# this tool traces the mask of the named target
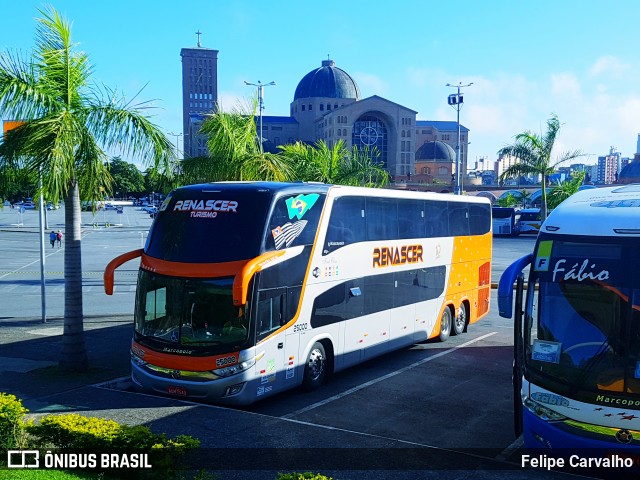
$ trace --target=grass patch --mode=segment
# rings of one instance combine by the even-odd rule
[[[82,473],[72,473],[64,471],[54,470],[38,470],[16,469],[0,469],[0,480],[90,480],[102,478],[100,474]]]

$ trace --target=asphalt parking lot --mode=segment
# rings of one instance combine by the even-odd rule
[[[135,261],[116,276],[116,295],[107,298],[102,289],[102,272],[106,263],[118,254],[141,247],[151,222],[147,215],[129,206],[119,217],[114,211],[104,212],[101,222],[87,215],[83,235],[83,287],[88,328],[87,342],[95,364],[105,365],[101,380],[66,386],[59,383],[47,390],[44,383],[37,385],[29,375],[38,375],[37,370],[5,375],[33,413],[72,411],[111,418],[127,423],[148,425],[167,434],[190,434],[202,440],[204,451],[218,458],[223,447],[225,462],[205,459],[204,464],[225,472],[220,478],[276,478],[256,475],[257,470],[316,469],[340,478],[360,478],[365,469],[371,478],[414,478],[499,478],[507,472],[509,478],[554,478],[560,474],[522,469],[517,462],[520,444],[513,434],[511,372],[513,331],[510,320],[498,317],[494,290],[491,314],[469,328],[469,332],[442,343],[427,341],[372,360],[335,375],[330,383],[313,392],[289,391],[245,408],[225,408],[139,394],[129,391],[126,377],[135,285]],[[16,212],[0,211],[0,241],[8,253],[0,258],[0,295],[20,301],[1,303],[0,330],[18,332],[3,344],[3,356],[55,363],[60,331],[50,330],[61,325],[63,250],[46,250],[48,325],[39,324],[39,237],[35,212],[25,212],[34,215],[20,227],[9,224]],[[495,238],[493,279],[496,283],[503,268],[532,249],[534,238]],[[57,229],[61,222],[54,211],[49,227]]]

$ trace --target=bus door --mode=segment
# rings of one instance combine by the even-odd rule
[[[515,436],[519,437],[523,431],[522,381],[524,370],[524,342],[523,321],[524,309],[523,302],[524,280],[523,270],[532,263],[532,255],[528,254],[516,261],[507,268],[501,276],[498,288],[498,299],[499,315],[505,318],[514,318],[514,355],[512,379],[513,383],[514,427]]]
[[[275,332],[286,323],[287,309],[287,288],[272,288],[257,291],[254,316],[256,328],[256,357],[255,372],[258,380],[256,393],[257,397],[270,394],[283,387],[287,374],[287,367],[286,357],[295,345],[285,345],[290,338],[295,341],[295,336],[289,336]],[[297,354],[297,344],[295,348],[293,355]]]

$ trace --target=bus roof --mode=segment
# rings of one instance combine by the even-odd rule
[[[244,191],[267,190],[275,193],[290,193],[311,191],[318,192],[331,192],[331,196],[339,196],[350,195],[374,197],[405,198],[418,198],[426,200],[431,199],[435,200],[462,201],[476,203],[490,203],[489,199],[482,197],[467,195],[463,196],[430,192],[420,192],[408,190],[377,188],[356,187],[326,184],[318,182],[295,182],[291,183],[279,182],[249,181],[233,181],[229,182],[216,182],[190,185],[181,187],[175,190],[194,190],[200,192],[219,190],[224,191],[237,190]]]
[[[245,191],[266,190],[274,192],[299,191],[305,191],[309,190],[320,191],[327,190],[332,186],[327,184],[308,182],[301,182],[291,183],[277,182],[257,181],[255,182],[243,181],[216,182],[197,184],[184,186],[177,189],[182,191],[187,190],[203,191],[203,192],[216,190],[225,191]]]
[[[543,225],[541,230],[548,233],[597,236],[640,236],[640,184],[582,190],[572,195],[553,210]]]

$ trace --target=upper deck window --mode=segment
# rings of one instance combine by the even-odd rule
[[[259,255],[265,228],[267,212],[271,203],[272,193],[268,191],[205,191],[192,189],[176,190],[164,202],[150,232],[145,250],[146,255],[169,261],[188,263],[211,263],[237,261],[253,258]]]

